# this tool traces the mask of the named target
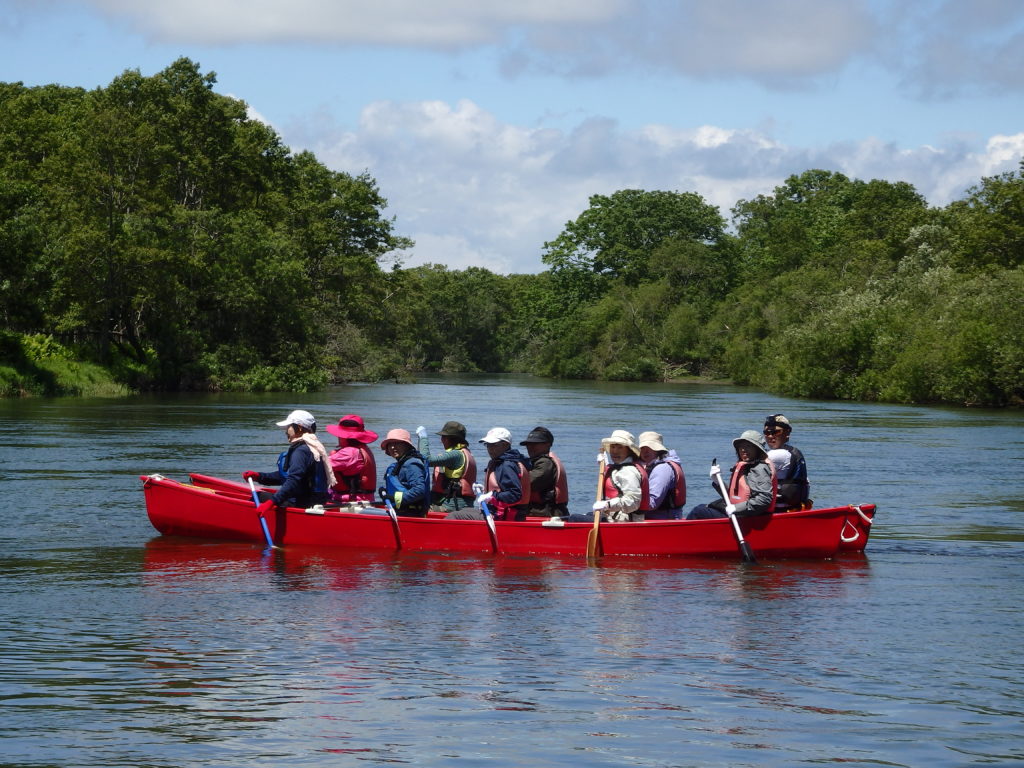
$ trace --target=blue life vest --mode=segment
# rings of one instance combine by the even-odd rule
[[[326,494],[328,490],[326,469],[322,460],[314,463],[315,469],[312,486],[310,490],[312,495],[321,495]],[[279,454],[277,465],[280,473],[283,479],[287,479],[288,475],[288,467],[290,463],[290,454],[300,445],[306,445],[301,441],[297,441],[292,443],[283,451]]]

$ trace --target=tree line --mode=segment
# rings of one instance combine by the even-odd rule
[[[981,179],[960,201],[934,208],[908,183],[853,179],[826,169],[793,175],[771,193],[735,204],[730,221],[695,192],[628,190],[591,197],[588,208],[542,248],[544,272],[503,276],[482,268],[403,267],[402,254],[414,245],[383,212],[387,202],[371,175],[331,171],[308,152],[292,153],[272,128],[248,117],[245,102],[215,93],[216,77],[184,57],[150,78],[130,69],[97,90],[0,82],[0,393],[87,393],[104,381],[123,390],[311,390],[339,381],[413,378],[419,372],[513,371],[556,377],[651,381],[693,376],[721,378],[790,396],[999,406],[1024,402],[1024,339],[1021,331],[1024,237],[1024,170]]]

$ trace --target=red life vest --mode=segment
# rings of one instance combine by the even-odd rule
[[[494,503],[495,506],[500,507],[502,511],[510,506],[515,510],[525,509],[531,494],[531,485],[529,475],[521,461],[516,461],[515,463],[521,486],[521,494],[519,502],[513,505],[503,505],[496,501]],[[485,491],[496,492],[502,490],[495,479],[493,471],[488,470],[486,474],[485,483]]]
[[[376,491],[376,486],[377,475],[375,457],[366,444],[352,440],[348,446],[356,448],[359,452],[363,462],[362,468],[358,475],[337,475],[335,485],[331,488],[333,497],[348,501],[357,500],[372,500]]]
[[[774,465],[769,461],[764,460],[755,462],[737,462],[733,467],[730,481],[729,490],[730,503],[735,504],[750,499],[750,489],[746,481],[746,476],[752,467],[759,463],[767,464],[770,469],[772,485],[771,496],[771,503],[764,514],[770,513],[774,511],[777,494],[778,483]]]
[[[452,478],[448,473],[452,471],[436,464],[433,469],[432,491],[445,495],[448,493],[449,484],[454,481],[459,483],[458,495],[471,498],[474,494],[472,487],[476,480],[477,470],[475,459],[468,447],[464,446],[460,449],[464,457],[461,478]]]
[[[649,508],[650,501],[649,496],[649,478],[645,466],[636,462],[630,464],[616,465],[612,464],[605,467],[604,480],[603,499],[609,499],[614,498],[620,495],[619,489],[615,486],[612,477],[612,473],[615,468],[621,466],[632,466],[636,468],[640,474],[641,482],[641,496],[640,505],[636,511],[641,511]]]
[[[560,459],[553,451],[549,451],[548,455],[555,466],[556,470],[554,504],[567,504],[569,499],[567,479],[564,467]],[[537,490],[531,490],[529,497],[531,504],[542,505],[545,501]]]
[[[686,487],[684,474],[681,466],[679,462],[665,459],[660,459],[652,463],[654,464],[648,472],[653,471],[653,467],[662,464],[668,465],[671,469],[674,475],[673,486],[670,493],[662,500],[661,509],[678,509],[684,507],[686,500]],[[640,511],[653,511],[649,507],[645,507]]]

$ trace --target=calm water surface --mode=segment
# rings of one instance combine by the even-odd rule
[[[561,383],[509,377],[426,380],[414,385],[352,386],[310,396],[194,396],[0,402],[0,476],[6,525],[0,530],[0,766],[272,766],[405,764],[419,766],[818,766],[1024,765],[1024,667],[1020,652],[1024,539],[1024,413],[791,401],[724,386]],[[275,422],[296,406],[308,408],[324,423],[355,411],[377,432],[425,424],[432,433],[452,417],[466,423],[473,440],[495,425],[508,426],[517,442],[537,423],[550,426],[569,472],[574,507],[590,506],[596,484],[595,453],[613,428],[660,431],[683,458],[693,503],[711,498],[706,475],[711,457],[728,464],[732,438],[779,410],[794,420],[794,441],[808,457],[815,499],[822,504],[876,502],[880,510],[867,554],[825,562],[639,561],[591,566],[576,560],[279,550],[267,557],[255,545],[190,541],[157,536],[146,518],[138,475],[157,472],[184,480],[190,470],[236,477],[244,469],[270,470],[283,441]]]

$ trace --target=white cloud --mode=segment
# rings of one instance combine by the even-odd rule
[[[378,0],[292,0],[286,3],[275,0],[149,0],[145,4],[132,0],[90,0],[95,6],[112,15],[129,17],[136,27],[157,39],[217,43],[262,42],[306,42],[405,45],[424,47],[460,47],[492,43],[500,39],[510,27],[521,25],[588,24],[605,21],[622,10],[625,0],[518,0],[514,2],[491,0]]]
[[[853,178],[908,181],[934,205],[945,205],[984,176],[1015,169],[1024,151],[1024,134],[993,137],[979,150],[955,139],[945,146],[906,149],[876,139],[842,142],[809,149],[784,145],[761,132],[705,126],[684,130],[660,124],[627,131],[610,119],[587,119],[568,131],[506,124],[468,100],[453,105],[436,101],[404,103],[380,102],[365,106],[358,128],[347,131],[318,124],[318,134],[302,133],[302,142],[331,168],[353,172],[369,169],[389,202],[389,214],[397,216],[397,231],[417,240],[417,247],[404,256],[405,264],[442,263],[459,269],[475,264],[502,273],[539,271],[544,242],[555,237],[588,206],[589,196],[628,188],[696,191],[726,215],[738,200],[769,193],[789,176],[814,168],[839,171]]]

